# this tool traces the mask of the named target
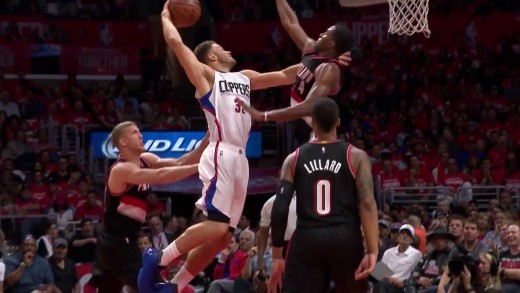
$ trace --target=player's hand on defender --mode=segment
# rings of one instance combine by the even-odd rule
[[[269,280],[268,293],[278,293],[278,289],[281,289],[282,286],[283,274],[285,270],[285,260],[281,258],[276,258],[272,260],[272,265],[271,276]]]
[[[352,60],[351,58],[351,54],[350,52],[346,52],[340,56],[339,57],[339,62],[342,66],[347,67],[349,66]]]
[[[355,272],[355,278],[356,280],[360,280],[366,278],[374,271],[376,263],[377,258],[377,254],[371,253],[365,255]]]
[[[256,109],[242,100],[240,99],[238,99],[238,101],[243,109],[244,110],[248,112],[251,116],[253,120],[258,121],[265,121],[264,112],[261,112]]]

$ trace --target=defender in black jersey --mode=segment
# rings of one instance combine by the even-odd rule
[[[96,252],[93,275],[90,281],[91,285],[97,288],[99,293],[109,293],[120,292],[125,285],[137,293],[137,280],[141,264],[141,255],[137,241],[147,213],[147,201],[150,184],[163,184],[177,181],[196,173],[198,167],[197,163],[207,143],[207,137],[196,150],[178,159],[160,159],[154,154],[145,152],[141,134],[135,123],[128,121],[116,125],[111,134],[113,143],[120,151],[120,157],[112,166],[107,180],[104,200],[105,206],[105,212],[102,232],[97,240]]]
[[[290,67],[283,71],[277,73],[280,80],[288,80],[292,77],[293,85],[291,89],[291,106],[287,108],[262,112],[242,103],[245,110],[249,112],[256,121],[273,121],[278,122],[295,120],[301,117],[311,126],[310,116],[313,104],[322,97],[332,97],[338,94],[342,86],[343,74],[343,69],[341,65],[350,62],[350,55],[342,55],[344,60],[340,61],[340,55],[351,50],[354,42],[352,32],[343,24],[339,23],[329,28],[316,40],[310,39],[299,24],[296,15],[285,0],[277,0],[277,9],[284,27],[303,54],[301,62],[294,74],[294,67]]]
[[[295,190],[297,198],[297,227],[290,244],[282,289],[283,292],[313,293],[326,292],[325,281],[329,275],[336,285],[336,292],[366,292],[368,283],[367,278],[374,268],[378,252],[377,208],[374,197],[370,162],[366,153],[345,142],[337,140],[336,128],[339,124],[339,108],[331,98],[321,98],[315,105],[312,112],[312,127],[317,137],[315,141],[303,145],[287,158],[283,164],[281,178],[271,215],[272,221],[273,263],[270,287],[274,291],[285,265],[281,253],[290,202]],[[367,242],[367,254],[364,258],[363,239],[361,235],[361,225]]]

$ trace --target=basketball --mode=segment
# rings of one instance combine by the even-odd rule
[[[171,14],[171,18],[174,25],[178,28],[188,27],[192,26],[199,20],[201,13],[201,8],[199,0],[170,0],[168,7]]]

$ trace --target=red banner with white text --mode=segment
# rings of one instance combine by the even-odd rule
[[[498,13],[488,16],[453,15],[449,18],[440,16],[430,16],[429,21],[432,34],[431,38],[427,39],[419,33],[410,38],[413,42],[433,47],[444,48],[451,48],[462,41],[487,44],[498,44],[503,36],[515,34],[520,26],[520,17],[513,13]],[[244,53],[255,54],[262,54],[269,50],[277,50],[285,47],[289,38],[278,21],[270,22],[238,22],[227,24],[220,24],[217,28],[218,41],[227,49],[236,54]],[[389,23],[387,19],[371,19],[373,20],[345,21],[346,25],[352,30],[356,44],[367,38],[377,45],[385,44],[390,36],[388,32]],[[300,20],[301,25],[310,37],[316,38],[334,23],[328,20]]]
[[[97,74],[101,75],[122,74],[140,74],[140,58],[138,48],[93,48],[70,46],[62,46],[62,50],[60,58],[60,68],[62,73],[74,72],[78,74]]]

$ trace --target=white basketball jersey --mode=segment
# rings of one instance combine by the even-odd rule
[[[238,72],[225,73],[219,72],[215,72],[215,78],[213,87],[208,93],[199,99],[199,101],[204,111],[207,121],[210,134],[209,142],[214,142],[219,141],[231,144],[239,147],[245,149],[247,144],[252,123],[250,114],[243,109],[238,102],[239,99],[245,101],[246,105],[250,103],[250,81],[248,77]]]

